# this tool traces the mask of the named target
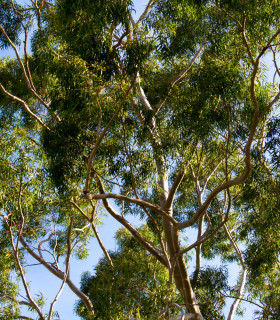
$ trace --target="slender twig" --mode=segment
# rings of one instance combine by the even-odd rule
[[[206,179],[202,190],[201,192],[202,194],[202,198],[203,196],[203,195],[207,187],[209,181],[213,175],[222,163],[224,160],[224,158],[220,160],[217,164],[212,170]]]
[[[250,300],[243,298],[239,298],[242,302],[243,301],[250,303],[257,306],[258,307],[262,309],[264,309],[264,307]],[[238,299],[238,298],[238,297],[230,295],[227,295],[221,292],[222,295],[227,298]]]
[[[21,243],[27,251],[33,258],[39,262],[50,272],[57,277],[62,280],[64,279],[64,272],[55,268],[50,264],[46,262],[44,258],[39,255],[33,250],[31,248],[24,239],[25,238],[21,237],[20,240]],[[81,299],[87,308],[89,312],[90,315],[94,315],[94,312],[92,303],[87,295],[86,295],[73,283],[69,277],[67,277],[67,284],[69,287],[73,292],[75,294]]]
[[[276,51],[272,48],[270,48],[273,53],[273,60],[276,71],[275,74],[277,74],[280,78],[280,72],[277,62],[276,55]],[[273,83],[275,80],[275,75],[274,78]]]
[[[11,40],[6,32],[2,26],[1,24],[0,26],[0,30],[3,34],[6,39],[13,49],[16,55],[16,56],[21,68],[28,88],[31,92],[44,106],[46,108],[52,113],[56,116],[57,120],[60,121],[60,119],[56,113],[50,109],[49,105],[47,104],[37,92],[33,84],[28,75],[28,72],[26,68],[23,63],[16,46],[15,45]],[[43,121],[36,116],[30,111],[28,111],[29,109],[27,106],[27,112],[33,116],[42,125],[46,127],[47,127],[43,122]],[[0,82],[0,87],[3,92],[11,98],[14,98],[15,96],[7,92],[4,88]],[[22,99],[18,98],[17,98],[19,102],[23,101]]]
[[[43,120],[32,112],[26,102],[18,97],[14,95],[7,91],[1,83],[0,84],[0,88],[3,93],[13,100],[18,102],[23,105],[23,107],[27,112],[28,113],[45,128],[49,131],[50,131],[50,129],[43,121]]]
[[[279,91],[272,101],[271,101],[261,114],[259,118],[262,119],[265,115],[272,107],[279,99],[280,97],[280,89]]]
[[[171,266],[169,260],[168,255],[165,249],[162,238],[161,233],[159,229],[158,224],[156,220],[149,212],[146,208],[142,206],[142,208],[146,214],[152,222],[153,223],[156,230],[161,247],[163,253],[166,259],[167,262],[168,260],[168,265],[169,271]],[[124,125],[123,128],[124,136],[123,140],[125,152],[127,156],[129,163],[130,170],[132,182],[132,187],[136,198],[140,200],[140,198],[137,191],[135,179],[133,171],[132,161],[126,143],[126,133]]]
[[[199,56],[201,52],[202,52],[208,41],[209,40],[205,40],[202,44],[199,49],[191,60],[187,67],[182,71],[172,80],[168,90],[167,93],[166,97],[157,104],[156,109],[158,111],[166,101],[168,97],[169,97],[171,93],[173,88],[176,84],[178,82],[184,77],[185,77]]]
[[[18,233],[18,235],[16,245],[16,252],[18,252],[19,244],[19,238],[21,237],[23,230],[23,229],[25,222],[24,214],[23,214],[21,202],[22,188],[22,178],[21,176],[20,181],[18,197],[18,207],[20,214],[21,218],[21,222],[20,227]]]
[[[23,285],[24,288],[29,301],[32,306],[37,312],[39,316],[40,320],[44,320],[45,318],[42,312],[36,302],[32,299],[25,276],[24,271],[21,264],[19,257],[18,250],[19,252],[18,248],[16,248],[14,241],[13,231],[12,231],[11,227],[6,219],[5,218],[5,222],[10,234],[10,239],[12,247],[16,262],[21,278]]]
[[[227,320],[232,320],[236,311],[238,305],[243,295],[243,293],[245,286],[247,274],[247,268],[241,252],[236,242],[232,236],[230,231],[226,223],[223,226],[227,237],[231,243],[234,249],[238,256],[243,270],[239,287],[236,299],[235,300],[232,304],[229,312]]]
[[[159,242],[161,246],[162,251],[168,263],[168,268],[170,271],[171,266],[167,252],[164,245],[160,230],[159,229],[158,224],[156,220],[149,212],[144,206],[140,206],[152,222],[156,230],[158,236]],[[137,191],[135,179],[133,171],[132,161],[126,143],[126,133],[124,125],[123,128],[124,136],[123,140],[125,152],[127,156],[129,164],[131,177],[132,181],[132,186],[136,199],[140,200],[140,198]]]
[[[246,15],[244,11],[243,13],[243,17],[242,24],[241,29],[242,27],[242,35],[243,41],[247,50],[247,52],[249,56],[251,62],[254,67],[256,63],[256,62],[251,51],[251,49],[248,42],[246,35]]]
[[[261,60],[260,59],[266,52],[271,46],[272,42],[280,35],[280,29],[278,30],[274,33],[274,34],[269,40],[263,48],[259,54],[257,58],[257,60]]]
[[[251,147],[255,134],[257,126],[259,123],[259,117],[258,106],[254,105],[255,106],[255,110],[250,130],[249,137],[248,137],[245,149],[245,159],[244,157],[245,167],[243,173],[239,176],[231,180],[225,182],[216,187],[208,196],[203,204],[189,220],[181,223],[178,223],[176,227],[180,230],[187,227],[191,226],[198,220],[202,213],[204,213],[210,205],[212,201],[216,196],[220,192],[233,186],[241,184],[246,181],[250,174],[252,169],[251,160]],[[252,81],[250,85],[253,85]]]
[[[139,18],[135,26],[136,27],[138,27],[140,25],[144,18],[145,18],[152,8],[156,3],[159,0],[149,0],[149,1],[144,11]]]
[[[240,27],[242,28],[242,26],[241,22],[229,13],[223,8],[222,8],[218,5],[217,1],[214,1],[215,5],[223,12],[231,19]]]
[[[133,191],[136,198],[139,199],[139,197],[136,186],[135,177],[133,172],[133,168],[132,161],[130,154],[127,147],[126,140],[126,132],[124,124],[123,126],[123,139],[124,150],[128,160],[130,170],[130,174],[131,178],[132,186]]]
[[[61,286],[58,291],[57,294],[52,302],[50,306],[48,318],[48,320],[51,320],[54,306],[57,301],[58,301],[59,297],[61,294],[66,283],[66,281],[69,275],[70,265],[70,259],[73,248],[72,250],[71,245],[71,235],[73,223],[74,218],[72,217],[71,216],[70,223],[67,234],[67,248],[66,265],[66,269],[64,273],[64,277]]]
[[[175,196],[180,185],[181,184],[186,173],[189,162],[185,165],[183,165],[183,166],[177,175],[172,185],[167,198],[165,205],[165,210],[169,210],[172,207]]]
[[[31,302],[26,301],[22,300],[20,301],[15,298],[5,294],[1,294],[0,292],[0,297],[5,298],[9,300],[13,301],[19,304],[20,305],[25,305],[31,307],[32,307],[32,306]]]
[[[104,246],[102,241],[98,233],[93,220],[94,216],[94,214],[93,213],[92,218],[88,217],[88,215],[80,208],[76,202],[72,201],[70,201],[70,205],[71,204],[81,213],[84,218],[88,220],[91,224],[91,226],[95,235],[102,250],[109,264],[109,265],[113,266],[113,263],[111,258],[105,246]]]
[[[202,235],[201,239],[197,240],[196,242],[184,249],[178,252],[176,255],[177,256],[181,255],[189,251],[198,245],[206,241],[214,236],[227,221],[231,207],[232,199],[231,201],[231,196],[229,190],[230,189],[227,189],[228,197],[228,206],[227,211],[223,220],[215,229],[210,235],[206,236],[207,232],[208,233],[207,229],[204,235]]]
[[[175,307],[179,310],[181,314],[181,318],[179,318],[183,320],[185,319],[185,315],[186,315],[185,311],[181,306],[176,303],[172,303],[162,310],[158,316],[160,319],[163,315],[164,317],[164,315],[170,308]]]
[[[127,31],[123,33],[121,37],[118,37],[118,41],[113,47],[113,49],[115,49],[119,47],[123,42],[123,40],[129,33],[129,31]]]

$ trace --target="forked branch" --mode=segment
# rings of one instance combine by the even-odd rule
[[[88,199],[92,200],[96,200],[115,199],[119,199],[127,202],[136,204],[142,207],[145,207],[153,211],[158,213],[162,216],[166,218],[174,225],[176,225],[177,221],[167,213],[158,206],[150,203],[143,200],[131,198],[130,197],[118,194],[109,193],[105,193],[103,194],[96,194],[98,195],[89,194],[87,195]]]
[[[123,217],[116,212],[110,205],[107,197],[105,196],[106,197],[101,197],[99,198],[103,200],[103,205],[110,215],[123,225],[134,237],[137,241],[143,245],[157,260],[167,267],[168,267],[169,263],[166,259],[166,258],[154,244],[148,241],[148,240],[141,236],[141,234]],[[98,176],[95,176],[98,186],[99,190],[101,194],[99,195],[105,195],[105,190],[102,182]]]
[[[93,216],[92,218],[88,217],[88,215],[80,208],[76,202],[72,201],[69,202],[83,215],[83,217],[86,219],[91,223],[91,226],[101,248],[109,264],[109,265],[113,266],[113,263],[109,254],[100,237],[98,233],[95,225],[93,220]]]

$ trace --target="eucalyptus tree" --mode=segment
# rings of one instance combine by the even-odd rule
[[[261,308],[260,318],[277,317],[277,296],[272,294],[279,275],[276,268],[279,258],[277,207],[279,184],[279,119],[278,102],[280,95],[278,83],[280,72],[278,66],[280,1],[150,0],[138,20],[134,19],[134,2],[129,0],[88,1],[84,0],[31,1],[23,5],[11,0],[3,0],[0,7],[0,46],[13,49],[15,58],[3,58],[0,65],[1,121],[7,126],[17,118],[18,124],[13,132],[20,141],[32,142],[38,151],[22,151],[29,156],[19,162],[26,168],[13,177],[17,197],[8,192],[8,204],[3,199],[2,214],[5,245],[13,247],[14,266],[25,284],[21,258],[28,253],[71,288],[84,303],[90,315],[94,318],[94,309],[89,298],[71,282],[69,275],[69,260],[74,247],[79,242],[84,249],[92,231],[98,239],[108,263],[114,265],[97,232],[96,225],[102,211],[109,213],[168,271],[168,286],[175,285],[182,298],[184,319],[223,319],[222,309],[228,296],[235,298],[226,319],[233,319],[240,300],[251,300]],[[222,262],[237,262],[242,273],[236,287],[227,293],[226,272],[204,268],[202,258],[211,259],[219,257]],[[154,243],[130,224],[128,214],[134,214],[146,220],[158,238]],[[27,302],[42,319],[51,318],[56,297],[46,317],[26,287]],[[42,170],[37,197],[29,167]],[[195,272],[189,277],[187,254],[194,254]],[[47,244],[54,261],[48,263],[41,250],[42,243]],[[20,198],[25,187],[28,191],[26,196],[32,207],[23,209]],[[64,257],[67,268],[63,272],[58,264],[58,257]],[[215,291],[204,290],[208,281],[217,287]],[[189,234],[188,246],[182,245],[182,234]],[[27,219],[26,215],[33,210],[36,219]],[[11,301],[18,300],[7,293],[5,298]],[[15,150],[11,159],[18,158],[20,153]],[[27,45],[31,33],[31,53]],[[190,230],[194,228],[198,231],[194,238]],[[18,48],[22,38],[22,57]],[[18,212],[15,220],[12,206]],[[40,200],[41,204],[38,209],[34,203]],[[267,71],[265,61],[272,70]],[[38,253],[33,249],[36,241]]]

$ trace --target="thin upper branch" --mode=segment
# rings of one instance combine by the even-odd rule
[[[31,89],[31,85],[27,74],[26,69],[23,63],[21,58],[20,57],[19,53],[16,47],[9,37],[4,28],[0,24],[0,30],[10,45],[13,49],[17,57],[17,59],[20,65],[24,75],[24,77],[26,81],[29,88],[30,89]]]
[[[242,35],[243,41],[247,50],[247,52],[249,56],[251,62],[253,66],[255,66],[256,62],[253,56],[249,43],[247,39],[246,32],[246,15],[244,11],[243,13],[243,17],[242,24],[241,29],[242,27]]]
[[[278,30],[274,33],[274,34],[269,40],[265,46],[263,48],[259,54],[257,58],[257,60],[261,60],[260,59],[266,52],[271,46],[272,42],[276,39],[279,34],[280,36],[280,29]]]
[[[165,210],[167,211],[171,208],[173,204],[174,198],[181,183],[182,182],[187,170],[187,166],[186,166],[181,170],[180,170],[176,177],[170,190],[166,201],[165,204]]]
[[[231,19],[239,26],[242,28],[242,25],[240,21],[233,16],[223,8],[222,8],[219,6],[217,1],[214,1],[215,5],[223,12]]]
[[[24,214],[23,214],[21,202],[22,188],[22,178],[20,178],[19,192],[18,197],[18,206],[21,218],[20,228],[19,228],[17,240],[16,245],[16,252],[18,252],[19,244],[19,238],[21,237],[23,230],[23,229],[25,222]]]
[[[129,35],[129,31],[127,31],[123,33],[121,37],[118,37],[118,41],[113,47],[113,49],[115,49],[119,47],[122,43],[124,38],[128,35]]]
[[[139,26],[144,19],[148,14],[154,5],[156,4],[157,0],[149,0],[149,1],[146,7],[145,8],[144,12],[142,13],[136,24],[137,28]]]
[[[123,127],[124,136],[123,140],[125,152],[127,156],[129,163],[131,177],[132,185],[133,190],[136,198],[139,199],[141,199],[140,198],[137,191],[135,179],[134,175],[133,170],[132,160],[127,147],[126,142],[126,134],[125,127]],[[170,269],[171,267],[171,265],[169,261],[168,255],[164,245],[160,230],[158,224],[156,220],[149,212],[145,207],[142,207],[143,210],[153,223],[156,230],[161,247],[163,253],[165,257],[169,264],[168,268]]]
[[[14,241],[13,231],[12,231],[11,227],[6,219],[5,218],[5,222],[8,228],[10,236],[10,239],[13,251],[18,269],[21,277],[22,283],[29,301],[32,306],[37,312],[39,316],[40,320],[44,320],[45,318],[42,312],[37,304],[31,296],[29,288],[27,282],[25,278],[25,274],[19,258],[18,252],[18,248],[16,248]]]
[[[27,251],[33,258],[39,262],[50,272],[57,277],[62,280],[64,279],[64,272],[58,270],[44,260],[44,258],[39,255],[33,250],[31,248],[24,239],[25,238],[21,237],[20,240],[21,243]],[[90,301],[89,297],[82,292],[71,280],[68,275],[66,282],[69,287],[83,302],[87,308],[90,314],[93,315],[94,313],[92,302]]]
[[[181,313],[181,317],[180,319],[184,320],[186,315],[185,311],[184,310],[181,306],[176,303],[173,303],[169,305],[161,311],[158,317],[161,318],[166,312],[167,311],[171,308],[173,307],[177,308],[180,312]]]
[[[221,159],[216,166],[215,166],[206,179],[205,183],[204,184],[203,188],[201,192],[202,192],[202,197],[207,187],[209,181],[213,175],[222,163],[224,159]]]
[[[177,256],[181,255],[187,252],[206,241],[214,236],[221,228],[227,222],[228,218],[232,203],[231,196],[228,188],[227,190],[228,200],[228,204],[226,213],[222,221],[215,229],[211,234],[207,236],[209,230],[207,227],[207,229],[201,237],[201,238],[196,241],[196,242],[184,249],[178,252],[176,256]]]
[[[240,298],[241,301],[244,301],[254,305],[262,309],[264,309],[264,307],[259,304],[256,303],[250,300],[244,298]],[[228,295],[221,293],[224,297],[228,298],[237,299],[237,298],[236,296]]]
[[[260,118],[261,120],[264,116],[273,106],[280,98],[280,89],[279,91],[275,97],[273,99],[263,111],[260,116]]]
[[[66,267],[63,280],[61,285],[57,293],[57,294],[51,304],[50,307],[48,318],[48,320],[51,320],[52,316],[53,309],[55,304],[58,300],[62,292],[68,277],[70,268],[70,259],[72,251],[71,244],[71,235],[73,224],[73,216],[70,220],[70,223],[67,234],[67,250],[66,263]]]
[[[208,41],[209,40],[204,40],[204,41],[192,59],[186,68],[182,71],[172,80],[167,93],[166,97],[162,100],[160,101],[156,107],[157,110],[159,110],[163,104],[164,104],[168,97],[171,93],[173,88],[176,84],[178,82],[184,77],[185,77],[188,72],[191,68],[205,47]]]
[[[247,273],[247,268],[246,266],[240,250],[236,242],[233,238],[227,224],[224,224],[224,229],[227,236],[235,250],[240,260],[240,262],[242,266],[243,272],[242,270],[241,280],[236,298],[232,304],[229,312],[227,320],[233,320],[234,315],[243,295],[244,290],[245,288]]]
[[[193,225],[207,209],[210,205],[212,201],[216,196],[220,192],[233,186],[238,185],[246,181],[250,174],[252,169],[251,160],[251,145],[252,145],[256,130],[260,120],[259,115],[259,108],[255,93],[255,82],[256,76],[258,69],[259,61],[258,59],[254,66],[253,72],[251,78],[251,97],[254,109],[254,113],[250,130],[248,138],[246,143],[245,150],[245,159],[244,157],[245,167],[243,173],[239,176],[231,180],[225,182],[216,187],[208,196],[204,203],[198,209],[194,215],[187,221],[177,224],[178,231],[179,230]],[[280,92],[275,99],[277,100],[280,95]],[[270,103],[266,109],[268,110]]]
[[[280,77],[280,72],[279,67],[276,60],[276,53],[275,51],[272,47],[270,48],[273,53],[273,60],[276,71],[275,74],[279,75],[277,76]]]
[[[32,304],[30,302],[22,300],[18,300],[15,298],[5,294],[1,294],[0,292],[0,297],[2,297],[15,302],[19,304],[20,305],[25,305],[31,307],[32,307]]]
[[[22,104],[24,109],[38,122],[45,128],[49,131],[50,131],[50,128],[44,123],[42,119],[32,112],[26,102],[18,97],[8,92],[0,82],[0,88],[3,93],[13,100],[18,102]]]
[[[9,37],[4,28],[0,24],[0,30],[6,39],[13,49],[16,55],[18,61],[22,70],[24,78],[27,84],[27,86],[30,91],[38,100],[38,101],[44,105],[44,107],[50,111],[50,113],[54,114],[57,120],[60,121],[59,117],[55,112],[50,109],[50,107],[42,98],[37,92],[33,84],[30,71],[29,69],[28,62],[27,52],[25,50],[25,52],[27,59],[27,67],[25,67],[20,56],[16,46],[15,45]],[[37,120],[39,119],[36,115],[36,120],[46,127],[47,126],[42,123],[42,121]],[[7,93],[2,89],[5,88],[1,84],[2,88],[1,89],[6,95]],[[27,110],[33,117],[35,116],[32,114]],[[14,97],[12,94],[10,97]],[[26,37],[26,41],[27,43],[27,39]],[[25,46],[26,48],[26,44],[25,42]]]

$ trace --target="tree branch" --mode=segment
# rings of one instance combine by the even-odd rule
[[[91,220],[86,214],[74,201],[70,201],[71,204],[82,214],[85,219],[90,222],[94,233],[103,252],[109,264],[109,265],[113,266],[113,263],[107,250],[105,246],[104,246],[93,221],[93,216]]]
[[[238,185],[246,181],[250,174],[252,169],[251,162],[251,146],[253,141],[257,126],[260,120],[259,117],[259,109],[257,101],[255,97],[254,86],[255,88],[255,79],[258,68],[258,61],[254,67],[253,73],[251,79],[251,95],[254,107],[254,113],[252,122],[248,138],[246,143],[245,150],[245,159],[244,157],[245,166],[243,174],[236,178],[225,182],[218,186],[210,193],[205,201],[198,209],[191,219],[185,222],[179,223],[175,226],[179,230],[191,226],[198,221],[199,217],[207,210],[211,203],[218,193],[233,186]]]
[[[165,257],[161,253],[158,248],[157,249],[154,245],[144,238],[141,235],[128,221],[117,213],[110,205],[107,199],[107,197],[102,197],[103,204],[105,208],[110,214],[110,215],[123,225],[134,237],[137,241],[141,243],[157,260],[167,267],[168,267],[168,262]],[[103,185],[102,182],[98,176],[96,176],[97,183],[98,183],[99,190],[103,195],[105,194],[105,190]]]
[[[47,125],[43,122],[43,120],[33,113],[28,106],[25,101],[21,99],[14,95],[13,95],[7,91],[6,90],[2,84],[0,82],[0,88],[3,93],[13,100],[18,102],[22,104],[24,109],[26,110],[28,114],[29,114],[38,122],[45,128],[49,131],[51,131],[50,130]]]
[[[33,307],[31,303],[32,302],[24,301],[25,300],[20,301],[15,298],[5,294],[1,294],[0,292],[0,297],[2,297],[15,302],[19,304],[20,305],[27,305],[25,306]]]
[[[243,295],[244,288],[245,288],[247,273],[247,268],[241,252],[236,242],[233,238],[227,224],[224,224],[223,226],[226,234],[238,256],[243,270],[241,278],[241,280],[236,299],[235,300],[232,304],[229,312],[227,320],[233,320],[237,307]]]
[[[140,25],[144,18],[145,18],[152,8],[156,3],[159,0],[149,0],[149,1],[144,11],[141,15],[136,24],[136,28],[137,27]]]
[[[177,221],[171,216],[163,210],[158,206],[142,200],[138,199],[134,199],[123,195],[110,193],[105,193],[103,194],[99,194],[95,195],[89,194],[87,195],[90,200],[96,200],[115,199],[119,199],[127,202],[136,204],[142,207],[145,207],[149,209],[158,213],[166,218],[173,224],[177,224]]]
[[[18,269],[20,273],[21,278],[23,285],[24,288],[29,301],[30,301],[31,306],[36,310],[39,316],[40,320],[44,320],[45,318],[42,312],[37,304],[32,298],[30,294],[30,289],[29,291],[28,285],[25,278],[24,271],[21,264],[18,254],[18,247],[17,249],[14,243],[14,238],[13,233],[11,227],[6,219],[5,218],[5,222],[10,234],[10,239],[13,251]]]
[[[30,255],[39,262],[50,272],[57,277],[62,280],[64,279],[64,272],[61,271],[56,269],[49,264],[41,257],[36,253],[30,247],[26,242],[23,237],[22,238],[21,236],[20,241]],[[78,289],[68,276],[66,282],[69,287],[83,302],[87,308],[91,316],[92,315],[93,317],[94,313],[93,306],[88,296],[84,294],[81,290]]]
[[[176,179],[175,179],[171,188],[168,195],[167,199],[165,203],[164,208],[166,211],[170,210],[173,204],[174,198],[181,183],[182,182],[187,170],[187,166],[186,166],[182,169],[181,169],[177,175]]]
[[[243,17],[242,24],[241,29],[242,27],[242,35],[243,41],[247,50],[247,52],[249,56],[251,62],[254,67],[256,62],[254,59],[246,36],[246,31],[245,27],[246,21],[246,15],[244,11],[243,13]]]
[[[43,104],[46,109],[56,116],[57,120],[61,121],[60,120],[60,119],[56,113],[50,109],[49,105],[45,102],[37,92],[33,84],[28,64],[28,58],[26,50],[27,36],[27,34],[26,35],[25,33],[26,38],[25,45],[25,53],[27,61],[27,67],[26,69],[24,65],[18,51],[16,47],[7,34],[1,24],[0,26],[0,30],[6,39],[13,49],[16,55],[18,61],[23,72],[24,78],[27,84],[28,89],[29,89],[34,96]],[[24,28],[26,33],[27,33],[27,32],[24,26]],[[3,92],[4,92],[2,88],[1,88]],[[40,121],[39,122],[43,125]]]
[[[143,210],[150,219],[154,225],[155,228],[158,236],[159,242],[161,246],[162,251],[166,259],[167,262],[168,260],[168,267],[169,271],[171,270],[171,266],[167,252],[164,245],[160,230],[159,229],[158,224],[156,220],[149,212],[145,207],[142,207]],[[123,128],[124,134],[124,138],[123,140],[125,152],[127,156],[129,163],[131,177],[132,185],[133,190],[136,198],[139,199],[141,199],[140,198],[137,191],[135,179],[133,171],[132,160],[127,147],[126,142],[126,134],[125,127]]]
[[[173,88],[176,84],[178,82],[184,77],[185,77],[188,72],[191,68],[199,56],[201,52],[202,52],[208,41],[209,40],[205,40],[202,44],[199,49],[194,56],[187,67],[182,71],[173,79],[168,90],[166,97],[158,103],[156,107],[157,111],[159,110],[166,101],[168,97],[171,93]]]
[[[264,309],[264,307],[250,300],[244,298],[240,298],[241,301],[244,301],[252,304],[262,309]],[[221,293],[222,295],[227,298],[237,299],[238,297],[230,295],[223,294],[221,291]]]
[[[228,196],[229,200],[226,214],[224,219],[215,229],[210,235],[206,236],[209,230],[207,229],[205,233],[200,237],[202,238],[198,240],[194,243],[188,247],[178,252],[176,255],[177,256],[181,255],[189,251],[198,245],[204,242],[213,237],[226,222],[227,222],[229,214],[231,207],[232,201],[231,203],[231,198],[229,190],[227,189]]]
[[[70,259],[72,251],[71,244],[71,235],[73,224],[73,217],[71,217],[70,222],[70,223],[67,234],[67,250],[66,263],[66,267],[62,284],[50,306],[49,314],[48,316],[48,320],[51,320],[52,316],[53,309],[55,304],[58,300],[62,292],[68,277],[70,268]]]

